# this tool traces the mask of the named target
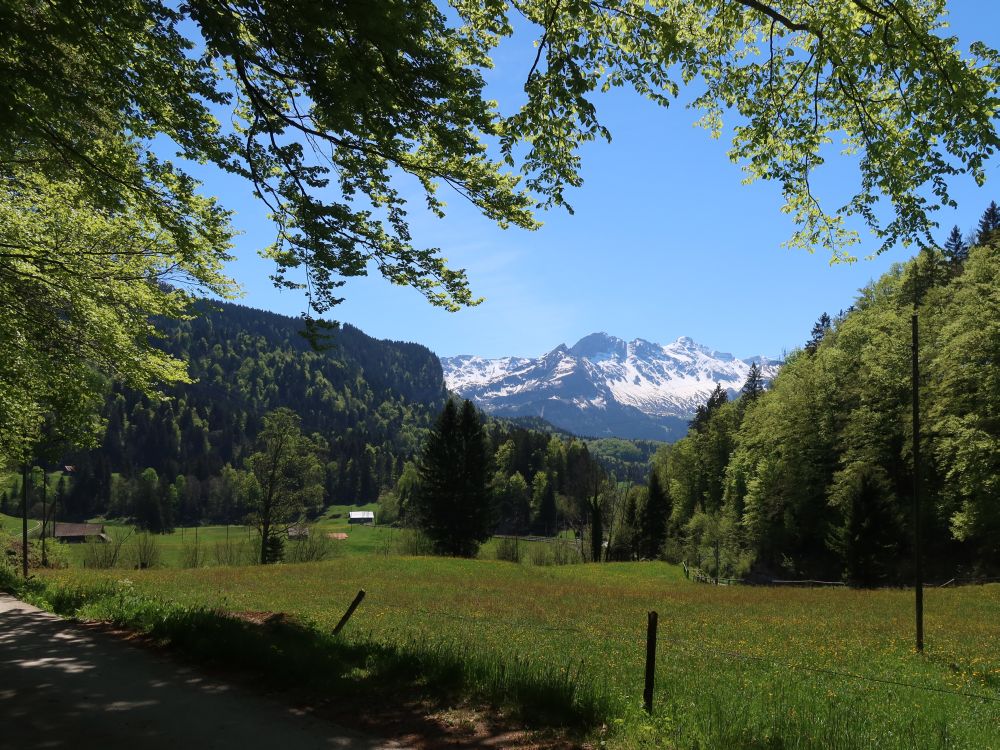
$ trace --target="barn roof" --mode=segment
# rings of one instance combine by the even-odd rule
[[[354,519],[374,519],[374,511],[349,511],[349,518]]]
[[[76,537],[99,536],[104,533],[104,526],[101,524],[77,523],[55,523],[54,526],[53,536],[57,538],[62,537]]]

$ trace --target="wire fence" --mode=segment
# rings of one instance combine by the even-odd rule
[[[686,578],[697,582],[715,585],[782,586],[797,587],[848,587],[847,583],[843,581],[829,581],[814,579],[782,579],[768,578],[756,580],[715,576],[707,573],[698,567],[689,565],[685,561],[681,563]],[[954,577],[945,581],[925,581],[924,586],[931,588],[944,588],[965,585],[983,585],[993,583],[1000,583],[1000,578],[993,578],[981,577]]]
[[[947,695],[994,704],[1000,704],[1000,695],[993,695],[924,684],[886,677],[856,673],[825,667],[790,662],[773,655],[748,654],[734,649],[702,645],[692,640],[662,642],[661,653],[669,651],[678,652],[694,657],[735,660],[763,665],[783,674],[797,673],[808,673],[848,680]],[[513,628],[525,631],[536,632],[540,631],[566,633],[598,639],[611,639],[614,634],[598,630],[548,624],[505,617],[501,618],[487,615],[471,616],[432,607],[402,605],[384,601],[373,601],[373,605],[379,609],[396,611],[407,615],[424,616],[446,619],[472,625],[500,628]],[[661,668],[657,670],[657,676],[669,685],[671,675]],[[636,658],[641,659],[642,655],[638,647],[641,637],[641,631],[637,624],[636,635]]]

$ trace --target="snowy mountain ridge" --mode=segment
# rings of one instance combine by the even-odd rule
[[[739,359],[730,354],[711,349],[683,336],[665,346],[642,339],[627,341],[601,332],[582,337],[572,348],[562,344],[539,358],[509,357],[493,359],[467,355],[441,358],[447,388],[472,401],[488,412],[508,416],[537,415],[564,429],[583,435],[674,440],[683,435],[689,420],[719,382],[734,397],[745,381],[752,362],[758,362],[766,381],[774,377],[781,362],[765,357]]]

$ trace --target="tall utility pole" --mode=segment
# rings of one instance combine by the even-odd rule
[[[915,308],[911,318],[912,328],[912,383],[913,459],[913,509],[915,600],[916,648],[918,652],[923,652],[924,645],[923,628],[923,577],[921,547],[920,498],[920,471],[921,467],[920,452],[919,378],[918,335],[918,316]]]

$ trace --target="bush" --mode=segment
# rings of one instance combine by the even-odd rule
[[[381,493],[378,499],[378,512],[377,520],[382,525],[390,525],[395,524],[399,517],[399,509],[400,507],[398,495],[392,490],[386,490]]]
[[[551,545],[544,543],[538,543],[529,546],[528,551],[528,558],[532,565],[539,566],[549,566],[555,563],[549,546]]]
[[[123,546],[133,533],[134,529],[111,528],[108,534],[108,541],[101,541],[93,539],[85,543],[84,562],[84,567],[102,569],[109,569],[118,566],[121,561]]]
[[[503,537],[498,539],[496,547],[496,560],[518,563],[520,563],[522,558],[522,549],[520,541],[517,537]]]
[[[137,569],[144,569],[156,567],[160,562],[160,551],[159,544],[155,536],[148,532],[143,532],[133,536],[127,551],[127,559],[130,566]]]
[[[396,547],[399,554],[413,556],[425,556],[434,554],[433,544],[429,538],[417,529],[402,529],[396,537]]]
[[[205,560],[205,550],[203,546],[197,543],[188,543],[182,548],[181,566],[185,568],[198,568],[203,567]]]
[[[213,549],[213,557],[216,565],[230,567],[250,564],[251,560],[251,552],[249,544],[246,540],[238,540],[235,539],[216,542]]]
[[[54,568],[63,568],[68,567],[68,555],[64,546],[49,537],[46,542],[45,566],[43,566],[42,546],[39,539],[29,539],[28,556],[29,569],[38,569],[43,567]],[[9,567],[14,573],[21,570],[22,546],[20,534],[12,534],[0,528],[0,564]]]
[[[299,563],[321,561],[340,553],[342,549],[335,544],[314,526],[309,528],[307,536],[303,539],[292,541],[286,546],[286,561],[292,563]]]
[[[574,543],[558,542],[552,545],[553,551],[553,563],[556,565],[564,565],[580,563],[581,561],[580,552]]]

